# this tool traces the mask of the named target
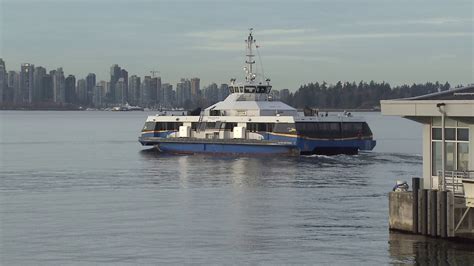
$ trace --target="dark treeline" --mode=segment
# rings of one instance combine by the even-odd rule
[[[362,81],[357,84],[356,82],[339,82],[334,85],[329,85],[324,82],[320,84],[319,82],[302,85],[297,91],[281,98],[283,101],[297,108],[312,107],[310,108],[345,109],[372,109],[380,106],[380,100],[412,97],[440,91],[449,90],[451,86],[448,82],[444,84],[428,82],[424,84],[405,85],[392,87],[388,83],[384,82],[378,83],[371,80],[369,83]]]

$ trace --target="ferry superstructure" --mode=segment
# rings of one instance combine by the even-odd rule
[[[255,62],[253,51],[255,42],[251,28],[246,44],[246,55],[245,80],[239,84],[234,78],[230,80],[229,90],[230,94],[226,99],[207,108],[201,113],[193,115],[154,115],[147,118],[138,141],[145,146],[155,146],[159,151],[175,153],[192,153],[269,154],[285,154],[289,155],[312,154],[357,154],[359,150],[372,150],[376,144],[369,127],[363,119],[344,114],[342,115],[306,116],[294,108],[282,102],[272,100],[270,93],[272,87],[269,80],[253,71]]]

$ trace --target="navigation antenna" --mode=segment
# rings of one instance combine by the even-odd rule
[[[246,61],[247,67],[243,68],[246,72],[246,81],[248,82],[253,81],[256,77],[256,76],[253,72],[253,64],[255,63],[254,56],[252,52],[252,45],[257,41],[253,39],[253,35],[252,34],[253,28],[249,29],[250,32],[248,37],[246,41],[247,45],[247,55],[246,53],[247,59]]]
[[[265,78],[265,74],[263,66],[263,64],[259,51],[259,45],[256,44],[255,46],[256,48],[258,59],[260,63],[260,65],[262,72],[262,76],[264,80]]]

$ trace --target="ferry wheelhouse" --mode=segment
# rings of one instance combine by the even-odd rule
[[[138,141],[145,146],[154,146],[161,152],[182,153],[220,153],[243,154],[286,154],[290,155],[311,154],[357,154],[359,150],[372,150],[375,146],[371,130],[364,120],[347,114],[342,115],[306,116],[294,108],[282,102],[272,100],[270,93],[272,88],[270,80],[254,72],[253,67],[255,63],[253,51],[255,43],[251,30],[246,42],[247,56],[245,71],[246,73],[244,82],[238,83],[235,79],[231,79],[229,87],[230,95],[223,101],[217,103],[196,114],[182,115],[154,115],[147,118]]]

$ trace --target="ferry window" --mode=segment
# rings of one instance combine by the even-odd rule
[[[142,130],[143,131],[151,131],[155,130],[156,124],[155,122],[146,122]]]
[[[230,93],[234,93],[234,91],[233,87],[229,87],[229,89]]]
[[[368,134],[364,134],[363,123],[359,123],[345,122],[346,123],[342,123],[342,136],[345,138],[349,138],[360,137],[358,138]]]
[[[210,112],[210,116],[220,116],[220,110],[211,110]]]
[[[229,122],[225,123],[225,129],[228,130],[233,130],[233,128],[237,126],[237,123],[227,123]]]
[[[255,87],[253,86],[245,86],[244,92],[247,93],[254,93],[255,91]]]
[[[266,86],[258,86],[257,93],[266,93],[267,91],[266,90]]]
[[[274,125],[273,132],[278,133],[295,134],[296,134],[295,124],[289,123],[278,123]]]

